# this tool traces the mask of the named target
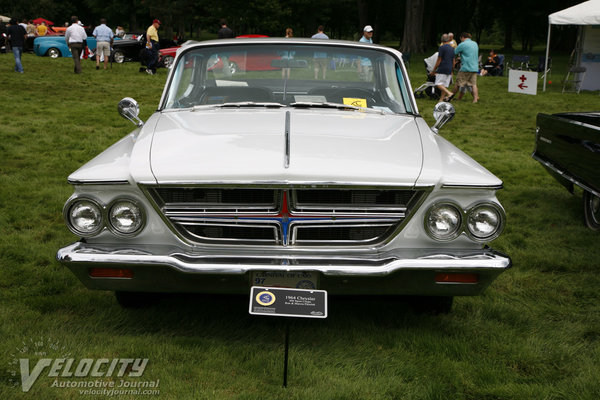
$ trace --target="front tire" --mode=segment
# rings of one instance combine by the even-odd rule
[[[61,56],[61,53],[59,49],[55,48],[50,48],[47,52],[47,54],[50,58],[55,59]]]
[[[596,196],[588,191],[585,191],[583,196],[584,210],[584,217],[585,223],[588,227],[594,231],[600,231],[600,197]]]
[[[123,63],[125,60],[125,56],[123,52],[119,50],[115,50],[113,54],[113,61],[119,64]]]
[[[174,59],[174,57],[170,56],[165,56],[163,59],[163,64],[165,68],[170,68],[173,63]]]

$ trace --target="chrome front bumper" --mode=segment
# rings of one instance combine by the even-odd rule
[[[65,265],[90,289],[127,291],[228,293],[249,293],[252,271],[307,271],[318,272],[320,276],[320,288],[335,294],[395,294],[418,295],[475,295],[480,293],[501,273],[512,266],[510,258],[489,248],[478,250],[400,249],[386,253],[352,254],[327,253],[301,254],[236,253],[228,254],[214,252],[184,253],[180,248],[164,246],[143,246],[123,248],[112,246],[90,245],[79,241],[58,251],[57,260]],[[124,268],[133,271],[133,278],[98,278],[90,276],[89,268]],[[478,274],[478,283],[454,283],[436,282],[435,276],[441,273]]]

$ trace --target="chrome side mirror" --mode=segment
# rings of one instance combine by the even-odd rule
[[[139,118],[139,106],[137,102],[132,98],[126,97],[121,100],[118,104],[118,110],[120,115],[135,124],[136,126],[140,127],[144,124]]]
[[[441,102],[436,104],[433,111],[433,115],[436,122],[431,129],[436,133],[438,133],[440,128],[446,123],[453,119],[455,114],[455,108],[448,102]]]

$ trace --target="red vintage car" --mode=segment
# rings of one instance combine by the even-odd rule
[[[164,67],[169,68],[172,64],[174,60],[176,53],[176,51],[182,46],[174,46],[176,47],[171,47],[164,49],[160,49],[159,52],[159,60],[158,66],[160,67]]]
[[[280,68],[272,67],[268,57],[263,54],[255,54],[249,55],[242,53],[232,55],[228,58],[230,73],[234,74],[240,71],[276,70]],[[182,46],[177,46],[159,50],[159,65],[168,68],[172,65],[177,51]],[[222,60],[220,59],[209,61],[209,70],[218,70],[223,69],[224,65]],[[236,38],[266,38],[266,35],[254,34],[236,36]],[[277,55],[272,55],[271,61],[275,59],[280,59],[281,57]]]

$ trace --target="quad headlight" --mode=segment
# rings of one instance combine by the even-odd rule
[[[497,237],[501,233],[504,223],[504,214],[502,209],[495,204],[491,203],[487,203],[478,205],[470,209],[467,216],[466,221],[467,232],[473,239],[483,241],[489,241]]]
[[[455,239],[464,232],[472,239],[479,242],[488,242],[499,236],[504,226],[505,216],[503,209],[498,205],[494,203],[479,203],[474,205],[466,210],[451,202],[443,202],[432,205],[426,213],[424,221],[425,230],[430,237],[439,241],[449,241]]]
[[[425,227],[429,235],[436,240],[445,241],[454,239],[461,233],[462,221],[462,212],[456,205],[449,203],[440,203],[432,206],[428,211],[425,218]]]
[[[127,198],[121,198],[115,200],[107,206],[103,206],[99,201],[86,197],[79,197],[71,200],[65,205],[64,214],[69,229],[74,233],[83,237],[90,237],[99,234],[105,227],[114,234],[118,236],[132,236],[140,232],[145,224],[145,215],[142,207],[136,202]]]
[[[143,214],[141,208],[132,201],[128,200],[118,200],[111,205],[108,211],[108,218],[109,226],[113,232],[123,235],[130,235],[135,233],[140,230],[143,225]]]
[[[71,231],[78,235],[86,237],[92,236],[100,232],[103,227],[103,221],[102,208],[94,200],[83,198],[75,201],[70,204],[66,211],[67,224]]]

